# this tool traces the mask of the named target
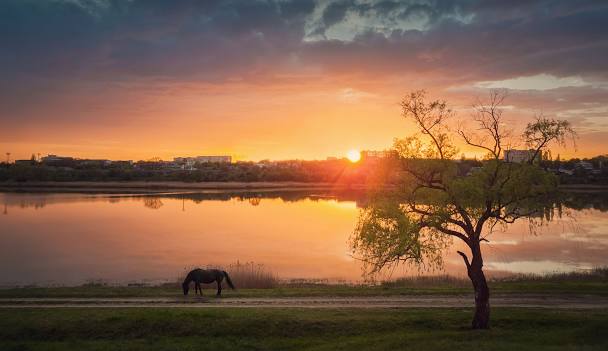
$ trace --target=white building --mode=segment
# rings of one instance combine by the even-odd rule
[[[577,168],[580,168],[585,170],[590,171],[594,170],[594,167],[592,163],[585,161],[579,161],[579,162],[575,164],[576,169]]]
[[[392,150],[384,150],[380,151],[368,150],[364,150],[366,151],[361,151],[361,158],[364,160],[368,160],[379,159],[388,158],[397,154]]]
[[[531,150],[525,150],[509,149],[504,151],[504,160],[507,162],[520,163],[529,162],[535,154],[535,150],[529,149]],[[540,152],[536,157],[537,160],[540,160]]]
[[[182,169],[189,170],[193,170],[196,163],[232,163],[232,156],[197,156],[195,157],[174,157],[174,163],[180,165]]]
[[[197,163],[231,163],[232,161],[232,157],[230,156],[198,156],[195,158]]]

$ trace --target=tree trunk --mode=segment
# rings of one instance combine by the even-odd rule
[[[475,311],[472,326],[473,329],[490,329],[490,311],[489,296],[490,298],[489,290],[483,270],[483,262],[480,248],[478,243],[472,247],[473,258],[470,265],[468,267],[468,275],[472,282],[475,293]]]
[[[479,269],[469,273],[469,276],[473,284],[475,292],[475,311],[472,326],[473,329],[490,329],[490,313],[489,294],[489,290],[483,270]]]

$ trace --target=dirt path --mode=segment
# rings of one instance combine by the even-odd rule
[[[261,307],[266,308],[409,308],[414,307],[439,308],[472,307],[474,302],[470,296],[409,296],[387,297],[325,297],[293,298],[235,298],[225,297],[220,299],[211,297],[193,297],[175,298],[0,298],[0,308],[64,308],[68,307],[87,308],[107,308],[140,307],[155,308],[164,307],[224,308],[228,307],[245,308]],[[592,309],[603,308],[608,309],[608,298],[595,296],[548,296],[532,295],[502,296],[492,296],[491,306],[572,309]]]

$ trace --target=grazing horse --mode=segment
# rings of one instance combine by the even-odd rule
[[[187,295],[189,290],[190,282],[194,281],[195,285],[195,295],[198,289],[202,297],[202,292],[201,283],[208,283],[217,282],[217,292],[216,296],[221,296],[222,289],[221,284],[222,281],[225,277],[230,288],[235,289],[235,288],[227,272],[221,270],[213,269],[204,270],[199,268],[200,269],[195,269],[189,272],[184,281],[182,285],[184,295]]]

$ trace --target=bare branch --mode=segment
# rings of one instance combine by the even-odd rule
[[[473,105],[474,113],[471,117],[478,125],[477,129],[481,134],[467,131],[463,125],[459,127],[458,133],[468,145],[484,150],[495,159],[499,159],[503,149],[503,142],[506,137],[510,136],[510,132],[503,129],[504,122],[502,116],[502,111],[501,107],[507,95],[505,91],[495,91],[491,91],[488,103],[484,103],[478,100],[476,104]]]
[[[425,102],[426,92],[422,90],[413,92],[404,98],[401,103],[402,113],[403,117],[414,120],[423,135],[427,135],[431,140],[440,159],[447,159],[452,157],[454,152],[454,148],[451,144],[447,134],[446,120],[454,114],[445,101],[436,100],[429,103]]]
[[[467,268],[467,270],[469,270],[471,266],[468,258],[466,254],[465,254],[461,251],[457,251],[458,254],[462,257]]]

